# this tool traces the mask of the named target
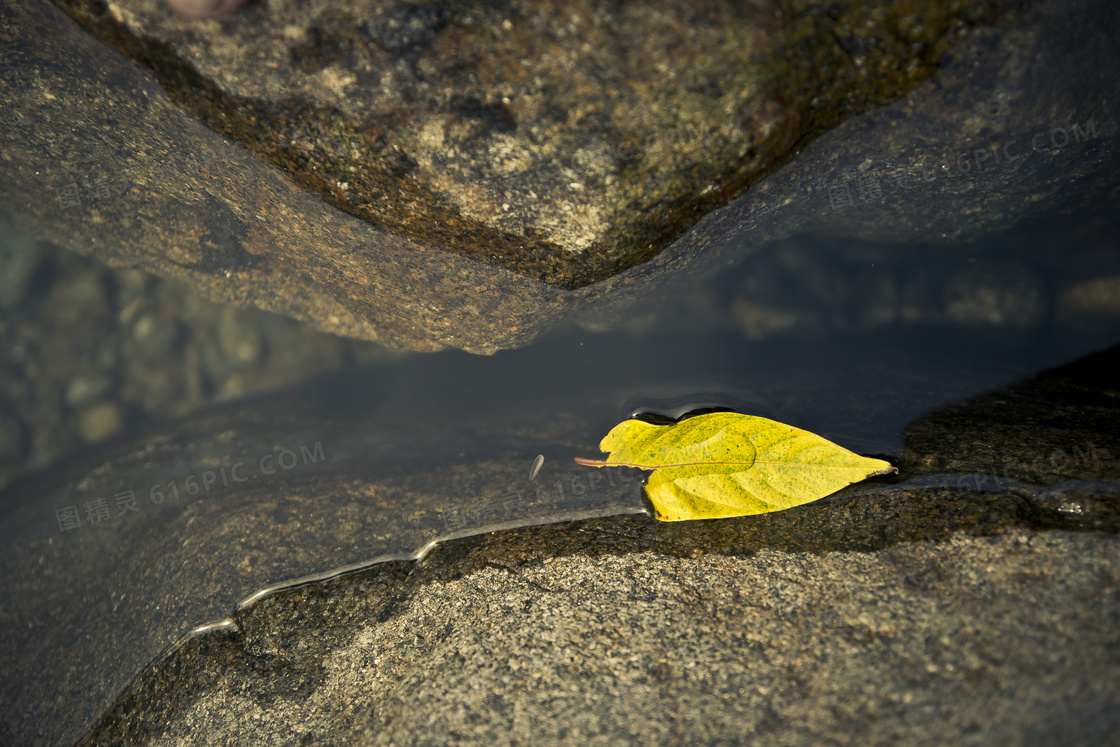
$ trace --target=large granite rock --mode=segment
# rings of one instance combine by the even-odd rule
[[[628,473],[605,475],[575,466],[572,456],[593,454],[595,441],[617,419],[623,399],[656,383],[678,395],[661,409],[681,408],[680,391],[696,391],[694,361],[665,354],[655,375],[639,383],[631,363],[651,348],[640,338],[627,348],[605,335],[602,345],[555,345],[544,354],[463,359],[453,369],[428,356],[325,378],[248,402],[227,405],[77,457],[15,483],[0,497],[4,591],[2,704],[4,737],[22,743],[72,740],[104,714],[96,739],[149,739],[158,731],[187,734],[213,706],[252,719],[253,706],[221,700],[246,688],[270,703],[297,691],[300,711],[284,710],[283,718],[361,730],[377,724],[362,715],[348,723],[336,713],[364,713],[369,692],[359,677],[334,716],[313,714],[328,693],[319,678],[362,629],[395,619],[413,635],[422,625],[406,615],[416,594],[430,594],[430,606],[458,616],[443,584],[492,566],[510,568],[502,583],[533,585],[516,575],[571,555],[578,578],[618,600],[624,588],[593,573],[598,559],[616,555],[625,576],[664,584],[665,624],[695,602],[672,594],[672,570],[658,556],[691,558],[733,574],[720,587],[749,606],[755,591],[738,580],[761,572],[742,557],[768,547],[778,565],[824,583],[851,568],[827,563],[906,544],[922,558],[914,567],[934,565],[944,543],[963,543],[970,558],[987,563],[1003,546],[984,539],[954,538],[955,534],[1037,536],[1048,553],[1112,543],[1111,534],[1067,544],[1062,531],[1116,532],[1117,433],[1095,426],[1114,417],[1113,385],[1099,378],[1115,364],[1115,351],[955,415],[947,434],[919,424],[910,429],[900,485],[887,480],[855,487],[834,500],[771,516],[662,526],[645,517],[617,518],[644,511],[637,481]],[[869,453],[890,453],[905,420],[971,390],[989,389],[997,380],[971,375],[933,349],[925,360],[909,354],[883,360],[875,337],[863,346],[814,344],[809,359],[801,345],[790,360],[771,347],[765,366],[746,364],[760,349],[719,350],[728,370],[754,370],[721,402],[768,402],[777,415]],[[543,583],[525,615],[543,607],[586,625],[577,596],[549,596]],[[510,621],[504,608],[493,602],[502,621],[446,619],[432,625],[481,639]],[[1041,396],[1059,409],[1033,408],[1013,428],[991,416],[1008,402]],[[1073,605],[1080,586],[1038,589],[1039,610]],[[584,368],[599,373],[594,389],[579,375],[554,400],[540,394]],[[606,516],[611,519],[473,538],[483,532]],[[434,660],[406,658],[416,670],[394,669],[404,679],[436,676]],[[658,650],[669,682],[690,668],[675,652]],[[537,453],[548,457],[536,484],[528,483],[528,467]],[[581,634],[594,650],[596,637],[621,635],[590,626]],[[231,737],[242,725],[213,722],[208,728]],[[1023,674],[1024,659],[1018,655],[999,676]],[[160,663],[160,651],[185,640],[178,653]],[[1014,468],[1053,459],[1052,471]],[[520,593],[498,584],[495,600]],[[360,574],[327,582],[324,578],[361,568]],[[930,622],[916,618],[906,630],[918,631]],[[734,664],[711,659],[710,670]],[[780,403],[797,400],[796,414]]]
[[[1119,433],[1093,425],[1098,417],[1117,418],[1115,382],[1103,380],[1120,356],[1117,349],[920,421],[910,429],[901,482],[849,490],[834,500],[763,517],[661,525],[642,515],[496,533],[444,544],[416,563],[388,562],[351,575],[293,588],[244,604],[225,627],[196,636],[138,678],[82,744],[114,744],[122,740],[188,744],[199,736],[231,743],[245,737],[285,745],[320,741],[371,744],[642,742],[736,743],[762,739],[775,744],[957,743],[1106,744],[1120,731],[1120,636],[1112,622],[1120,611]],[[1037,462],[1078,443],[1080,458],[1054,461],[1033,483],[993,474],[1006,462]],[[1007,405],[1043,398],[1054,410],[1024,409],[1013,424],[1001,416]],[[922,475],[939,454],[972,473]],[[947,441],[926,452],[934,435]],[[1014,435],[1035,432],[1029,445]]]
[[[1006,227],[1038,212],[1109,195],[1116,171],[1115,124],[1105,106],[1119,62],[1110,35],[1117,10],[1107,3],[1033,3],[995,28],[982,25],[1007,15],[990,3],[885,6],[864,17],[858,3],[784,8],[780,17],[763,5],[650,12],[487,5],[453,12],[438,4],[375,6],[353,16],[316,5],[251,7],[224,20],[198,23],[175,20],[153,2],[63,3],[70,13],[155,71],[144,71],[43,3],[4,6],[5,79],[3,200],[23,230],[67,248],[184,279],[216,300],[280,311],[336,333],[425,350],[451,346],[482,353],[523,344],[567,315],[596,305],[602,314],[690,266],[708,270],[774,239],[805,231],[897,241],[971,238]],[[632,64],[628,29],[637,29],[672,61],[667,69]],[[230,68],[235,38],[258,56],[258,69]],[[850,115],[910,90],[906,97],[873,112]],[[761,182],[756,181],[800,148],[796,158]]]
[[[69,0],[60,4],[72,16],[155,71],[172,98],[342,210],[393,232],[569,289],[600,280],[654,255],[706,212],[729,201],[791,154],[792,149],[854,113],[895,99],[929,76],[946,48],[978,25],[997,22],[1009,15],[1000,2],[969,0],[929,4],[890,0],[871,6],[860,2],[744,3],[486,2],[461,3],[366,0],[257,5],[220,20],[202,23],[172,15],[160,0]]]
[[[570,529],[563,538],[546,532],[440,553],[412,571],[395,566],[274,603],[242,619],[243,632],[214,637],[183,651],[167,681],[139,692],[83,744],[112,744],[125,737],[182,746],[206,738],[232,743],[246,737],[274,744],[565,744],[570,743],[789,744],[947,743],[1106,744],[1118,730],[1117,635],[1108,622],[1120,611],[1116,572],[1120,547],[1113,537],[1020,531],[987,538],[964,534],[941,542],[898,545],[874,554],[849,550],[818,554],[765,549],[742,556],[697,552],[682,557],[625,536],[636,527],[615,522]],[[150,697],[160,704],[154,709],[136,708]]]

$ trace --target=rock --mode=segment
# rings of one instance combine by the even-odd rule
[[[948,466],[934,460],[942,451],[962,460],[951,467],[976,470],[1012,456],[1029,459],[1038,442],[1003,441],[1006,424],[991,417],[1002,397],[1004,412],[1030,401],[1038,406],[1017,411],[1016,428],[1055,443],[1104,438],[1091,462],[1061,464],[1045,479],[1093,479],[1046,492],[1006,478],[950,484],[868,493],[771,515],[725,521],[659,525],[643,517],[620,517],[491,534],[442,545],[415,565],[393,561],[347,576],[285,590],[238,609],[236,625],[196,637],[138,680],[82,744],[108,744],[125,736],[184,744],[199,732],[233,741],[250,728],[255,737],[285,745],[321,740],[373,745],[407,742],[671,741],[683,735],[703,743],[765,738],[775,743],[992,742],[1047,744],[1106,741],[1120,726],[1120,668],[1111,652],[1120,639],[1109,622],[1120,610],[1120,518],[1114,498],[1120,491],[1117,432],[1096,430],[1101,418],[1116,416],[1115,382],[1107,382],[1120,348],[916,422],[904,461],[911,473]],[[1064,436],[1050,429],[1047,408],[1066,412]],[[932,434],[959,438],[934,452],[924,451]],[[1080,495],[1087,508],[1074,510],[1059,495]],[[1088,423],[1077,417],[1090,399]]]
[[[110,315],[110,302],[108,291],[106,274],[102,268],[97,268],[95,271],[77,274],[66,274],[59,277],[51,290],[51,304],[60,322],[71,325],[77,329],[86,332],[93,326]],[[90,335],[76,334],[72,344],[74,348],[86,347],[90,339]]]
[[[807,9],[780,34],[775,17],[749,5],[732,17],[710,10],[685,18],[675,5],[633,20],[655,40],[678,39],[679,75],[608,65],[625,51],[626,36],[613,36],[602,12],[562,20],[544,6],[447,11],[436,5],[371,5],[359,18],[312,3],[288,36],[268,18],[291,13],[278,6],[252,6],[218,21],[177,21],[153,0],[114,4],[102,14],[75,0],[63,6],[157,69],[149,75],[79,30],[50,5],[12,5],[2,41],[12,65],[4,128],[15,145],[5,152],[4,203],[25,206],[15,218],[31,234],[119,265],[136,265],[179,278],[218,301],[282,312],[334,333],[423,350],[455,347],[482,353],[523,345],[567,315],[593,311],[606,317],[690,267],[716,271],[771,241],[803,232],[896,243],[968,240],[1074,205],[1108,202],[1118,164],[1114,122],[1104,107],[1119,59],[1108,33],[1117,10],[1103,0],[1070,8],[1055,2],[1035,3],[995,29],[982,25],[989,3],[947,5],[972,28],[946,53],[941,43],[958,38],[940,5],[920,32],[894,19],[892,4],[866,35],[854,32],[863,3],[831,4],[839,19]],[[781,56],[774,75],[794,71],[791,80],[752,78],[726,60],[767,49]],[[529,59],[529,68],[459,53],[487,29],[500,51]],[[233,38],[246,39],[272,65],[227,67]],[[464,98],[430,83],[440,70],[471,94]],[[553,102],[581,102],[571,119],[543,103],[559,80]],[[677,137],[691,128],[720,133],[730,124],[729,139]],[[613,103],[607,93],[630,82],[642,92]],[[602,147],[636,138],[640,147],[610,153]],[[865,114],[853,114],[908,90],[906,97]],[[218,135],[174,102],[202,113]],[[901,41],[929,33],[912,52]],[[278,127],[280,114],[293,116],[293,130]],[[341,158],[357,158],[356,171],[343,170]],[[835,74],[819,84],[821,63]],[[382,71],[378,86],[358,85]],[[890,83],[890,95],[870,82]]]
[[[624,472],[594,482],[573,463],[609,425],[621,391],[634,391],[632,365],[620,372],[628,387],[572,385],[572,406],[541,411],[536,371],[574,365],[571,350],[557,349],[550,360],[463,359],[454,371],[415,358],[399,369],[362,369],[247,402],[227,404],[146,434],[112,452],[84,454],[0,498],[9,509],[0,559],[11,609],[3,633],[3,713],[26,714],[4,725],[15,741],[75,739],[100,718],[87,743],[177,738],[202,728],[229,741],[247,729],[267,741],[376,739],[413,728],[416,707],[439,733],[466,729],[498,741],[524,724],[564,723],[564,713],[599,713],[613,735],[637,727],[668,734],[686,713],[715,736],[763,727],[792,739],[808,717],[816,733],[873,734],[885,727],[946,742],[973,729],[978,708],[1001,715],[981,727],[1021,735],[1113,727],[1115,693],[1107,651],[1119,580],[1111,571],[1120,524],[1114,372],[1120,348],[922,419],[907,429],[901,476],[853,486],[833,499],[775,514],[724,521],[659,524],[642,515],[636,480]],[[897,412],[902,404],[873,376],[891,363],[868,354],[853,378],[865,387],[808,388],[778,359],[772,386],[791,386],[808,413],[841,399],[851,401],[836,417]],[[103,497],[113,513],[91,523],[85,505]],[[758,709],[739,710],[747,693],[776,717],[758,725]],[[534,488],[526,479],[536,454],[548,454]],[[615,353],[623,363],[650,349],[643,343]],[[490,363],[521,367],[494,382]],[[132,490],[138,510],[117,515]],[[405,561],[442,540],[418,565]],[[154,659],[175,641],[184,642],[166,659]],[[839,716],[832,703],[861,704]]]
[[[729,312],[745,338],[755,341],[827,336],[899,326],[932,325],[944,330],[954,325],[999,328],[1007,335],[1025,337],[1054,323],[1066,334],[1098,329],[1102,346],[1112,342],[1108,331],[1115,318],[1107,313],[1111,277],[1120,267],[1120,254],[1098,250],[1115,228],[1099,215],[1087,223],[1082,219],[1063,220],[1049,227],[1024,227],[957,246],[937,247],[857,241],[832,242],[810,236],[778,242],[750,257],[725,277],[741,276]]]
[[[954,321],[964,323],[1009,324],[1017,326],[1024,326],[1038,323],[1047,311],[1046,292],[1041,280],[1023,265],[1015,262],[977,262],[951,278],[945,289],[945,308],[947,316]]]
[[[0,465],[18,464],[25,454],[26,450],[26,439],[22,425],[12,413],[5,411],[0,419]]]
[[[859,2],[807,2],[793,14],[773,5],[712,2],[696,9],[665,1],[629,6],[583,0],[560,7],[547,2],[445,4],[371,0],[248,7],[218,23],[202,23],[170,14],[160,0],[118,0],[106,8],[95,2],[64,3],[72,17],[157,72],[173,97],[217,129],[288,172],[294,179],[348,213],[427,245],[437,245],[568,289],[602,279],[654,254],[703,214],[735,197],[801,143],[855,112],[896,98],[931,74],[945,48],[961,38],[968,27],[996,22],[1010,15],[1002,3],[970,1],[926,7],[890,0],[872,11]]]
[[[800,319],[794,314],[759,306],[743,298],[737,298],[734,303],[733,312],[736,323],[743,334],[748,340],[758,341],[782,332],[812,323],[805,319]]]
[[[136,308],[138,300],[141,304],[149,295],[153,285],[154,278],[150,274],[138,269],[121,269],[115,275],[117,290],[116,306],[121,310],[122,316],[130,316],[136,313],[130,310]]]
[[[237,369],[257,362],[263,354],[263,348],[262,341],[252,328],[241,322],[238,318],[238,311],[231,308],[223,309],[218,329],[218,337],[221,349],[230,365]]]
[[[6,235],[0,238],[0,308],[9,309],[20,303],[28,292],[35,272],[42,259],[34,249],[30,237],[12,232],[9,224],[1,224],[5,230]]]
[[[320,334],[289,319],[252,310],[225,309],[190,293],[185,286],[133,269],[112,270],[78,255],[43,246],[16,230],[0,231],[0,256],[19,283],[10,284],[15,302],[0,318],[0,407],[1,412],[0,487],[23,470],[43,466],[86,444],[79,411],[102,399],[115,401],[139,423],[184,415],[214,399],[234,393],[252,394],[290,384],[315,372],[403,355],[366,342]],[[253,362],[242,361],[234,372],[221,349],[219,329],[223,329],[227,341],[257,341],[258,353]],[[204,348],[219,364],[212,369],[203,366]]]
[[[108,393],[113,386],[113,382],[110,376],[102,374],[94,374],[92,375],[80,376],[71,380],[67,388],[65,398],[67,404],[71,407],[79,407]]]
[[[175,319],[164,319],[152,314],[143,314],[137,318],[132,327],[132,338],[137,353],[153,360],[158,360],[171,354],[180,343],[182,332],[180,323]]]
[[[820,334],[830,334],[870,329],[893,323],[899,319],[899,304],[896,275],[913,277],[922,271],[925,257],[905,246],[871,245],[860,242],[838,245],[808,240],[791,240],[778,243],[745,262],[745,281],[737,291],[733,311],[737,324],[747,339],[757,341],[792,332]]]
[[[247,731],[269,743],[292,744],[319,739],[365,745],[447,741],[506,744],[582,741],[716,743],[766,738],[775,744],[982,741],[1005,739],[1035,744],[1105,742],[1116,727],[1115,633],[1101,623],[1116,611],[1116,540],[1075,533],[1010,532],[993,537],[958,535],[939,543],[899,544],[876,553],[837,551],[823,555],[766,548],[744,555],[648,549],[627,537],[633,522],[590,523],[572,531],[536,530],[440,550],[410,571],[395,563],[307,591],[286,593],[239,617],[242,633],[217,633],[178,652],[178,670],[147,678],[85,744],[106,744],[123,734],[185,745],[200,733],[231,740]],[[139,708],[160,687],[195,695],[157,712]]]
[[[94,444],[104,441],[120,432],[124,425],[124,414],[120,406],[115,401],[103,400],[84,407],[79,413],[79,431],[87,443]]]
[[[918,471],[974,473],[989,478],[1016,479],[1037,484],[1049,484],[1065,479],[1120,479],[1120,435],[1114,425],[1114,385],[1106,371],[1118,358],[1115,348],[956,406],[941,409],[909,427],[906,436],[909,467]]]
[[[1064,291],[1059,300],[1059,314],[1066,318],[1099,315],[1120,316],[1120,274],[1082,282]]]

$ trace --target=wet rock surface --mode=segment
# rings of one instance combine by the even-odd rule
[[[453,346],[480,353],[524,344],[571,313],[596,306],[606,314],[690,266],[710,269],[774,240],[809,231],[888,242],[973,239],[1041,214],[1114,199],[1116,164],[1115,121],[1103,103],[1118,60],[1107,30],[1114,27],[1116,9],[1104,2],[1080,4],[1032,3],[999,27],[976,26],[943,55],[934,77],[891,105],[852,117],[800,149],[797,157],[727,206],[707,215],[648,262],[573,291],[459,253],[451,246],[371,224],[324,202],[257,156],[198,122],[154,78],[79,29],[51,5],[6,7],[5,50],[20,75],[5,79],[14,105],[5,110],[5,204],[20,205],[16,220],[30,234],[118,265],[136,265],[179,278],[216,300],[280,311],[334,333],[424,350]],[[197,64],[223,57],[208,46],[244,20],[207,21],[192,32],[163,16],[184,50],[198,50]],[[880,75],[857,48],[833,68],[841,89]],[[626,216],[658,234],[675,236],[700,215],[676,222],[639,210]],[[324,70],[386,53],[374,39],[361,52],[342,42]],[[701,192],[710,181],[665,152],[655,159]],[[405,118],[379,123],[387,138],[411,142],[423,134]],[[599,163],[593,158],[563,177],[590,184]],[[773,125],[778,139],[824,122],[809,118],[802,129]],[[486,117],[469,108],[446,115],[485,124]],[[504,245],[475,237],[470,241],[497,255]],[[650,125],[640,132],[658,137],[682,130]],[[473,237],[464,225],[441,221],[446,230]],[[233,114],[252,122],[254,109],[248,104]],[[624,199],[642,202],[653,195],[630,190]],[[711,24],[696,23],[696,33],[719,34]],[[687,163],[718,162],[696,151]],[[424,101],[443,101],[435,91],[415,94]],[[899,29],[866,39],[900,39]],[[804,24],[832,24],[807,13]],[[961,315],[991,313],[990,309],[961,309]],[[65,54],[51,50],[43,38],[65,47]],[[657,178],[666,189],[676,189],[673,178]],[[393,80],[408,86],[406,69]],[[773,113],[781,121],[796,106]],[[750,110],[766,119],[766,106]],[[112,5],[123,19],[126,5]],[[1065,53],[1073,43],[1083,54]]]
[[[248,620],[245,638],[200,642],[179,664],[193,669],[175,683],[195,685],[197,698],[144,714],[127,711],[87,744],[107,744],[123,734],[186,745],[203,732],[231,740],[246,732],[281,745],[315,739],[360,744],[399,744],[647,741],[714,743],[761,739],[777,744],[862,743],[900,739],[981,743],[1004,739],[1035,744],[1106,743],[1116,734],[1115,635],[1106,622],[1116,614],[1116,544],[1077,534],[960,536],[941,544],[903,545],[874,555],[841,551],[827,557],[762,550],[748,557],[709,555],[687,559],[642,550],[614,534],[615,524],[569,555],[555,555],[549,536],[520,537],[511,548],[527,555],[514,561],[493,546],[439,554],[405,578],[405,570],[384,568],[325,599],[310,596],[276,602],[270,611],[284,622]],[[327,630],[314,621],[328,614],[337,622]],[[528,543],[546,546],[530,556]]]
[[[1070,479],[1120,479],[1119,434],[1115,424],[1116,385],[1109,368],[1117,362],[1115,351],[1101,354],[979,398],[968,403],[938,411],[922,419],[907,431],[907,445],[918,462],[912,466],[923,471],[967,472],[990,475],[994,479],[1015,479],[1043,485]],[[999,444],[984,440],[992,431],[999,433]],[[1045,444],[1047,451],[1043,454],[1037,445]]]
[[[638,515],[489,534],[442,545],[418,563],[389,563],[343,577],[278,593],[239,611],[235,627],[196,638],[139,678],[84,743],[105,745],[123,738],[185,743],[201,732],[232,740],[245,733],[287,745],[318,739],[368,744],[642,739],[715,742],[762,738],[782,744],[908,740],[1029,743],[1108,742],[1119,730],[1115,617],[1120,611],[1118,433],[1099,419],[1116,416],[1116,384],[1105,380],[1120,356],[1117,348],[918,421],[908,431],[902,474],[875,487],[855,486],[829,501],[761,517],[663,525]],[[1047,475],[973,479],[995,464],[1036,462],[1054,452],[1048,439],[1060,448],[1089,444],[1090,458],[1052,464]],[[1049,410],[1024,408],[1013,422],[998,416],[1007,402],[1046,396]],[[970,473],[928,475],[943,466],[939,453]],[[1076,417],[1088,399],[1100,416]],[[1014,437],[1020,431],[1037,435],[1030,443]]]

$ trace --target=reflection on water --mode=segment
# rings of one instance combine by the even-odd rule
[[[324,342],[265,315],[221,316],[208,353],[204,322],[161,343],[172,366],[194,345],[194,356],[223,355],[209,370],[243,377],[246,370],[268,371],[263,381],[283,381],[285,363],[330,348],[335,371],[253,398],[222,402],[223,387],[211,388],[212,403],[185,419],[162,424],[160,407],[124,422],[99,446],[76,451],[43,472],[19,475],[2,496],[8,680],[25,684],[7,695],[29,714],[10,728],[56,740],[87,727],[140,667],[198,625],[224,620],[236,608],[293,579],[320,578],[382,558],[413,558],[441,539],[530,524],[644,511],[637,474],[583,469],[572,458],[596,456],[598,440],[619,420],[644,410],[676,417],[698,407],[727,408],[777,419],[814,432],[860,453],[898,457],[906,424],[935,408],[995,388],[1114,342],[1120,321],[1115,294],[1100,291],[1120,275],[1120,244],[1115,224],[1100,217],[1079,222],[1077,231],[1032,232],[958,247],[897,247],[803,238],[773,246],[729,271],[705,275],[614,317],[588,317],[524,349],[483,357],[454,352],[392,358],[363,343]],[[159,305],[102,277],[109,290],[92,295],[106,310],[103,325],[90,327],[91,348],[125,329],[138,349],[154,337],[138,335],[135,308],[158,309]],[[82,287],[82,273],[105,273],[87,266],[70,273],[64,265],[27,282],[20,302],[49,319],[55,286]],[[76,410],[90,401],[128,406],[128,360],[93,361],[110,380],[93,395],[74,395]],[[27,385],[35,365],[68,367],[65,349],[39,339],[59,360],[11,348],[27,367],[9,375],[9,388]],[[28,313],[10,312],[9,345],[24,344]],[[538,453],[546,457],[539,475],[530,483],[529,470]],[[53,426],[83,429],[83,420],[62,417]],[[192,389],[186,385],[165,411],[172,414]],[[27,263],[9,243],[8,264]],[[42,335],[63,334],[61,326],[42,325]],[[242,352],[253,366],[229,366]],[[88,692],[79,708],[67,693]],[[157,377],[161,361],[147,360],[148,371]],[[11,432],[36,433],[26,422]],[[21,443],[11,453],[35,454]]]

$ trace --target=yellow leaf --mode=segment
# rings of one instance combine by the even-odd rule
[[[654,471],[644,486],[658,520],[667,521],[734,517],[777,511],[812,502],[868,477],[898,471],[886,461],[860,456],[817,435],[761,417],[721,412],[697,416],[669,425],[654,425],[634,418],[618,424],[602,441],[599,448],[609,455],[605,461],[576,458],[579,464],[598,467],[625,466]]]

